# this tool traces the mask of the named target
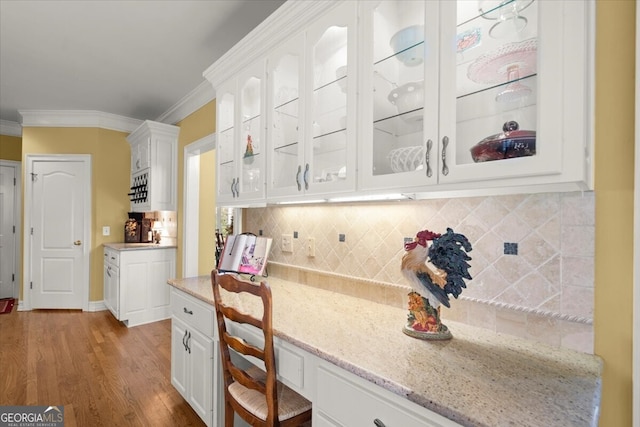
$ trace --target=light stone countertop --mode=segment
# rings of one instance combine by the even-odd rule
[[[123,251],[129,250],[152,249],[161,249],[176,248],[176,245],[167,245],[151,243],[104,243],[103,246],[116,250]]]
[[[540,427],[597,426],[600,398],[602,361],[597,356],[561,349],[447,320],[445,311],[442,319],[452,332],[454,339],[446,341],[424,341],[409,337],[401,331],[408,312],[394,307],[269,277],[267,281],[272,289],[274,335],[338,366],[465,426],[522,426]],[[194,278],[168,280],[169,284],[207,303],[214,305],[209,275]]]

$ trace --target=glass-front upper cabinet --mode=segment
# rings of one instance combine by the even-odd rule
[[[236,192],[236,179],[237,175],[236,166],[237,159],[236,152],[235,136],[236,132],[235,113],[235,95],[236,91],[235,84],[235,80],[230,84],[217,90],[217,151],[216,155],[217,163],[217,197],[219,202],[234,200]]]
[[[562,34],[541,16],[542,2],[538,0],[466,0],[441,4],[443,21],[441,80],[444,91],[441,99],[440,182],[501,178],[550,173],[561,168],[561,144],[556,138],[542,139],[539,134],[540,127],[552,125],[539,115],[541,103],[545,101],[542,90],[549,77],[560,78],[548,64],[558,64],[552,49],[542,50],[541,28],[547,41],[559,43]],[[550,103],[544,107],[549,112],[558,108]],[[540,79],[547,73],[546,80]]]
[[[356,85],[355,77],[357,72],[356,47],[357,2],[347,1],[340,4],[319,19],[307,30],[305,53],[305,124],[304,128],[305,148],[305,162],[301,165],[302,177],[302,184],[307,194],[325,194],[332,195],[355,190],[356,176]]]
[[[360,120],[363,148],[359,154],[360,188],[393,189],[428,185],[437,183],[437,170],[439,72],[439,23],[437,2],[426,2],[410,0],[385,0],[361,3],[363,20],[364,41],[361,53],[363,68],[361,83],[361,97]]]
[[[265,195],[264,153],[263,100],[263,92],[264,68],[256,65],[255,69],[233,80],[218,91],[218,133],[219,137],[218,146],[218,202],[227,205],[241,205],[252,202],[263,202]]]
[[[281,46],[269,55],[267,63],[268,87],[268,103],[269,125],[267,129],[267,135],[269,142],[269,154],[267,172],[267,191],[270,199],[304,193],[303,171],[303,165],[305,165],[305,151],[303,105],[302,99],[304,54],[304,34],[293,38],[289,42]]]
[[[372,189],[408,189],[461,182],[486,183],[493,180],[513,183],[512,179],[548,176],[567,172],[567,167],[563,160],[569,147],[584,159],[584,120],[587,101],[586,76],[585,5],[578,1],[503,0],[414,1],[361,2],[363,20],[360,129],[360,187]],[[539,178],[528,182],[545,183],[554,179]]]

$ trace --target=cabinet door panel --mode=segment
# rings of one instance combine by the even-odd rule
[[[345,2],[317,20],[307,33],[307,55],[306,69],[308,97],[305,106],[305,139],[307,143],[303,171],[309,194],[336,193],[355,189],[356,117],[356,36],[356,2]]]
[[[270,141],[270,156],[267,170],[268,178],[268,197],[288,196],[304,192],[302,171],[305,151],[303,106],[304,102],[303,86],[304,33],[294,37],[269,56],[268,63],[268,94],[269,116],[268,137]]]
[[[363,101],[361,105],[361,143],[362,151],[359,155],[360,165],[361,187],[374,189],[393,188],[408,189],[437,183],[437,145],[439,122],[438,106],[439,92],[439,66],[438,43],[439,37],[438,2],[396,1],[362,2],[363,29],[362,74],[360,96]]]
[[[171,320],[172,324],[171,343],[172,341],[171,352],[171,383],[185,399],[188,399],[187,390],[187,383],[188,379],[187,374],[187,352],[185,346],[187,335],[187,329],[186,325],[174,316]]]
[[[218,175],[217,184],[217,192],[218,200],[222,202],[229,200],[233,200],[235,193],[235,185],[237,177],[235,159],[236,161],[235,128],[235,86],[233,83],[229,85],[219,89],[217,100],[217,127],[218,131],[217,150]]]
[[[498,2],[484,2],[479,9],[467,1],[445,2],[441,5],[443,26],[442,51],[442,85],[445,94],[441,99],[441,160],[439,181],[443,183],[560,173],[562,169],[561,136],[549,133],[562,133],[562,88],[556,83],[564,79],[560,69],[562,62],[562,21],[562,2],[545,2],[533,0],[505,2],[501,7]],[[496,8],[486,10],[481,7],[492,4]],[[455,50],[451,48],[454,39]]]
[[[211,424],[213,398],[213,377],[211,373],[213,368],[213,344],[212,340],[206,338],[191,328],[188,331],[187,352],[189,360],[188,366],[189,386],[188,396],[187,400],[199,416],[209,424]]]

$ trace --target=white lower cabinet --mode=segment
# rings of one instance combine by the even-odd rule
[[[104,269],[104,296],[105,304],[118,320],[122,321],[129,327],[170,318],[170,306],[169,291],[166,284],[168,279],[175,276],[176,248],[121,250],[105,247],[104,254],[105,258]]]
[[[327,362],[321,362],[317,369],[316,384],[316,399],[313,403],[314,409],[313,425],[323,427],[349,427],[353,426],[372,427],[452,427],[460,425],[388,391],[370,382]]]
[[[217,344],[214,340],[214,310],[212,306],[208,305],[185,293],[172,288],[171,293],[172,330],[171,363],[171,380],[172,384],[200,417],[209,426],[218,425],[217,406],[214,401],[218,395],[214,391],[214,384],[217,384],[217,376],[219,362]]]

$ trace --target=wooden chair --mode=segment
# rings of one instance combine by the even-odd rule
[[[220,274],[214,269],[211,275],[218,329],[224,381],[225,411],[225,427],[233,427],[234,411],[253,427],[298,426],[311,420],[312,406],[309,401],[277,380],[273,341],[272,318],[272,297],[270,288],[265,281],[258,284],[238,279],[235,274]],[[251,296],[261,298],[263,309],[262,320],[241,311],[233,303],[229,294],[224,302],[221,298],[220,288],[232,293],[245,293]],[[260,348],[247,342],[241,338],[230,334],[225,320],[252,325],[262,330],[264,337],[264,347]],[[232,361],[230,349],[244,355],[249,355],[264,361],[265,371],[254,366],[244,371]]]

